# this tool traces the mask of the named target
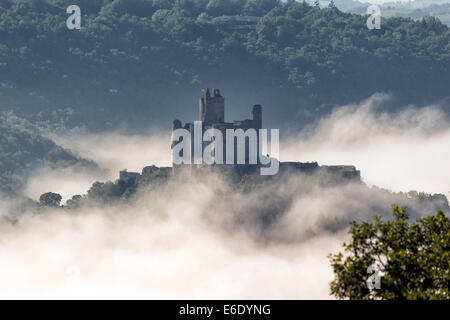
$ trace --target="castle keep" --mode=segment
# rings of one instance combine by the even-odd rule
[[[227,129],[236,130],[240,129],[245,132],[249,129],[255,129],[257,133],[259,129],[262,129],[262,109],[261,105],[254,105],[252,111],[252,119],[236,120],[232,122],[225,122],[225,99],[221,94],[219,89],[213,89],[211,93],[209,88],[204,91],[204,96],[199,99],[199,120],[201,123],[201,131],[196,132],[194,122],[187,123],[183,126],[180,120],[173,120],[173,131],[183,128],[190,132],[191,142],[190,163],[195,163],[194,155],[195,139],[196,135],[203,135],[208,129],[216,129],[220,131],[225,138]],[[245,164],[251,164],[251,153],[259,155],[259,135],[256,135],[255,149],[252,149],[248,136],[245,139],[245,157],[244,155]],[[237,139],[233,138],[234,152],[234,164],[238,164]],[[229,142],[226,142],[221,144],[223,149],[221,157],[224,159],[223,164],[227,156],[227,151],[226,144]],[[201,151],[203,151],[206,146],[214,142],[214,137],[209,141],[202,141]]]

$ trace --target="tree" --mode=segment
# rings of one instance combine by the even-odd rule
[[[245,3],[244,10],[245,14],[249,15],[260,16],[262,17],[279,4],[279,0],[247,0],[246,5]]]
[[[351,242],[343,245],[347,256],[341,253],[329,256],[335,278],[330,284],[331,294],[340,299],[450,299],[450,229],[449,218],[440,210],[436,215],[420,218],[415,222],[409,225],[406,209],[393,206],[394,221],[383,222],[380,216],[376,216],[373,222],[368,221],[361,223],[354,222],[350,228],[349,233],[352,237]],[[372,280],[370,278],[373,271],[367,269],[372,266],[375,270],[378,265],[380,278],[379,289],[369,289]]]
[[[230,0],[210,0],[206,7],[206,11],[209,15],[214,16],[229,15],[233,14],[230,11],[232,8]]]
[[[103,183],[101,182],[95,182],[88,191],[87,196],[88,200],[96,202],[100,204],[105,204],[112,203],[119,200],[123,192],[121,185],[110,182]]]
[[[49,192],[42,194],[39,199],[39,203],[41,206],[50,207],[59,207],[62,199],[62,197],[60,194]]]
[[[69,209],[75,209],[80,207],[80,204],[82,200],[82,196],[80,195],[74,195],[71,199],[67,200],[66,205]]]

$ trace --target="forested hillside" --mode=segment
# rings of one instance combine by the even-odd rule
[[[27,128],[21,120],[4,117],[0,117],[0,195],[7,194],[14,194],[21,191],[26,179],[34,170],[43,166],[51,168],[63,168],[77,165],[81,168],[97,169],[97,165],[90,161],[78,157],[74,155],[69,151],[57,145],[49,139],[42,136],[30,128]]]
[[[137,127],[150,124],[169,126],[172,118],[191,119],[197,113],[196,101],[202,87],[213,86],[221,88],[229,102],[231,116],[248,114],[253,103],[263,103],[266,125],[296,123],[300,125],[325,113],[334,105],[357,101],[379,91],[393,93],[395,105],[407,103],[421,104],[440,100],[449,95],[450,70],[450,30],[437,19],[429,17],[417,22],[403,18],[383,19],[380,30],[368,30],[365,16],[344,13],[333,7],[320,9],[300,2],[280,2],[275,0],[9,0],[0,0],[0,107],[35,121],[45,121],[60,114],[69,127],[85,122],[92,129],[115,126],[124,123]],[[216,24],[212,18],[223,15],[245,15],[263,17],[254,28],[237,29],[232,23]],[[82,11],[82,30],[68,30],[66,26],[66,7],[77,3]]]

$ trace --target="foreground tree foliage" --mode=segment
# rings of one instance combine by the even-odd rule
[[[361,223],[354,222],[349,231],[352,238],[350,242],[343,244],[346,254],[340,253],[329,256],[335,278],[330,284],[331,294],[340,299],[450,299],[450,275],[450,229],[449,218],[441,211],[434,215],[419,219],[412,224],[408,223],[408,215],[405,208],[393,206],[394,221],[381,221],[380,216],[376,216],[373,222],[368,221]],[[367,281],[371,274],[367,270],[369,266],[378,265],[380,270],[381,280],[379,289],[369,290]]]

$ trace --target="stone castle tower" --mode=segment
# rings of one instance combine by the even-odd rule
[[[212,89],[212,93],[208,87],[205,92],[204,96],[199,98],[199,120],[202,124],[202,134],[209,129],[217,129],[221,131],[224,137],[226,136],[226,129],[241,129],[245,131],[249,129],[253,129],[257,130],[262,129],[262,109],[261,105],[254,105],[252,112],[252,119],[238,120],[231,122],[225,122],[225,99],[221,94],[219,89]],[[194,163],[193,155],[194,153],[194,123],[187,123],[183,126],[181,120],[173,120],[173,130],[183,128],[189,131],[191,135],[191,163]],[[245,163],[249,163],[249,146],[246,145]],[[223,143],[223,154],[225,160],[226,158],[226,143]],[[259,153],[259,136],[257,136],[257,143],[258,147],[257,152],[257,156]],[[237,163],[237,152],[234,152],[235,159],[235,163]],[[211,142],[203,142],[203,148],[210,143]]]
[[[206,125],[216,123],[224,123],[224,97],[221,96],[219,89],[213,89],[213,93],[211,97],[209,87],[206,91],[205,97],[201,97],[199,101],[199,108],[200,120]]]

